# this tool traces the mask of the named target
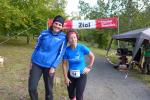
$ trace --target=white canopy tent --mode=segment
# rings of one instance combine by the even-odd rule
[[[133,48],[133,52],[132,59],[133,61],[133,59],[137,53],[139,48],[141,47],[142,43],[146,40],[150,40],[150,28],[142,28],[144,29],[139,29],[127,32],[121,34],[113,35],[110,43],[109,46],[107,53],[108,56],[109,48],[110,50],[112,42],[114,39],[117,40],[126,41],[131,42],[129,41],[134,42],[135,42],[135,47]]]

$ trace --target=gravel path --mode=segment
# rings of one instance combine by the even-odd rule
[[[150,100],[150,88],[148,88],[145,84],[140,81],[137,80],[130,76],[129,75],[127,79],[123,78],[125,77],[125,73],[121,72],[118,71],[113,68],[111,64],[104,62],[106,61],[104,58],[96,57],[95,64],[94,62],[94,67],[90,73],[88,75],[88,79],[86,87],[84,94],[84,100]]]

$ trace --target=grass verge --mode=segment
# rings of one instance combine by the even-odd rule
[[[1,100],[31,100],[29,99],[28,90],[28,78],[29,68],[28,68],[30,61],[30,59],[34,46],[36,40],[32,40],[31,42],[32,43],[28,45],[26,44],[26,40],[23,38],[20,38],[16,39],[11,39],[7,42],[5,44],[1,44],[0,47],[0,56],[6,57],[5,58],[4,66],[0,66],[0,74],[1,72],[0,79],[0,96]],[[61,67],[59,67],[56,72],[56,73],[55,77],[60,79],[59,82],[60,80],[59,84],[55,85],[54,83],[54,100],[58,100],[61,98],[65,98],[67,95],[66,87],[65,86],[63,80],[62,70]],[[40,100],[44,100],[44,95],[45,93],[43,81],[42,76],[41,79],[38,85],[39,99]],[[5,38],[1,39],[0,40],[1,41],[5,40],[3,39]]]

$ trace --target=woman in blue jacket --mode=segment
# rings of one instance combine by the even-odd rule
[[[65,54],[63,58],[63,63],[62,65],[64,74],[65,82],[67,86],[69,96],[70,100],[83,100],[83,94],[85,87],[87,78],[87,74],[91,71],[94,61],[94,55],[89,49],[89,48],[84,45],[77,43],[78,38],[77,33],[76,31],[72,30],[68,32],[67,37],[68,41],[70,45],[66,48]],[[86,54],[89,58],[89,63],[90,64],[86,65],[85,58]],[[68,67],[67,69],[67,65],[68,63]]]
[[[64,18],[59,15],[53,19],[53,21],[52,26],[47,30],[42,31],[38,39],[38,41],[32,55],[31,60],[31,65],[29,79],[28,83],[28,87],[29,93],[31,100],[38,100],[38,94],[37,89],[38,83],[43,73],[43,77],[45,86],[45,100],[53,100],[53,92],[52,94],[53,86],[53,82],[55,69],[56,69],[58,65],[61,61],[61,60],[66,48],[66,36],[62,31],[63,26],[64,22]]]

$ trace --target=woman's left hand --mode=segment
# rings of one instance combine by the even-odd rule
[[[68,87],[71,82],[69,78],[67,76],[65,79],[65,83]]]
[[[83,74],[88,74],[89,73],[91,69],[87,67],[85,67],[84,70]]]
[[[32,68],[32,63],[30,61],[29,70],[33,69]]]
[[[49,73],[52,74],[56,71],[55,70],[54,68],[50,68]]]

